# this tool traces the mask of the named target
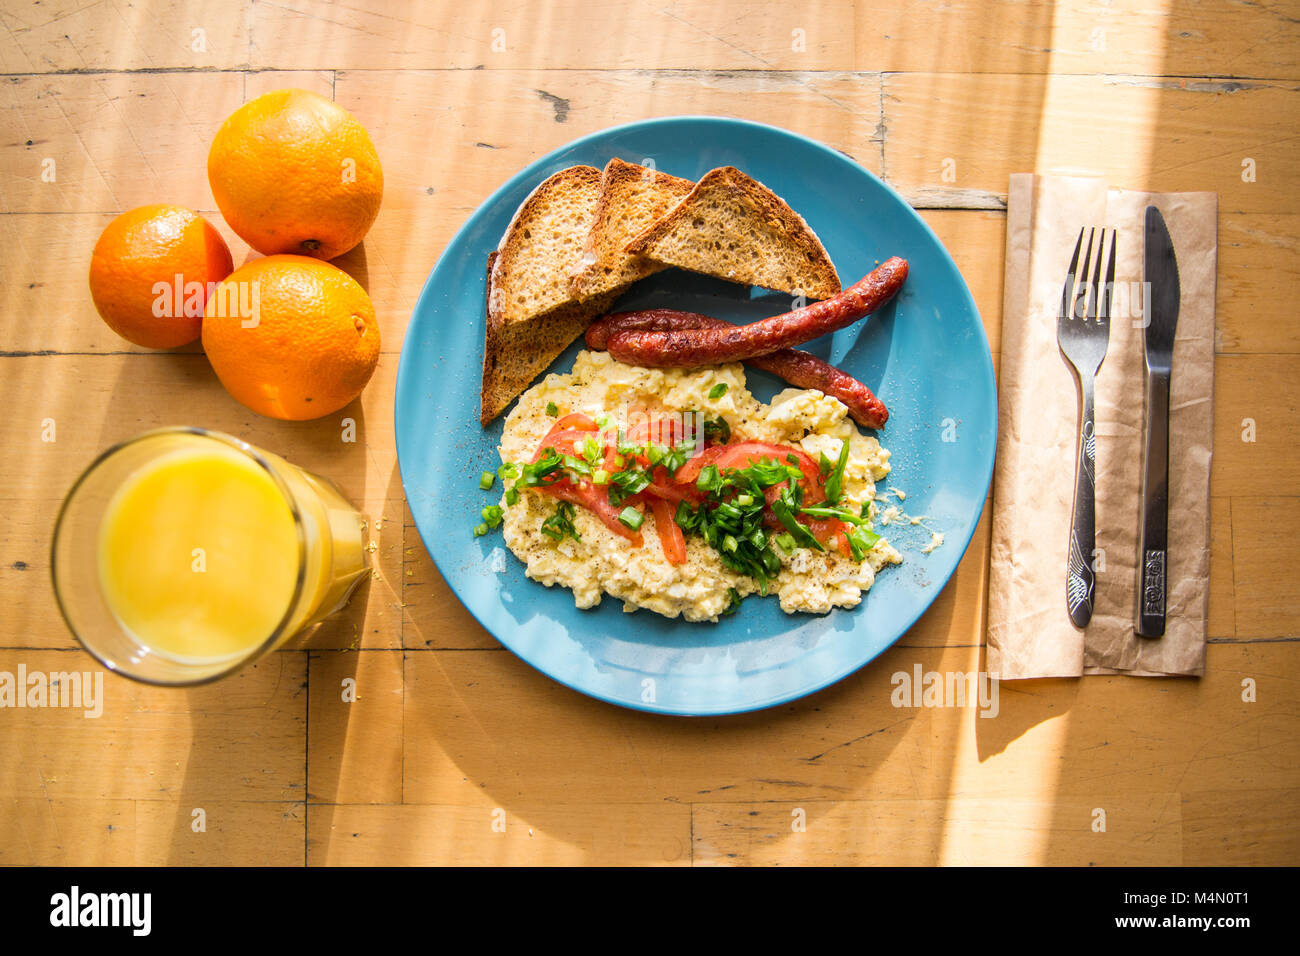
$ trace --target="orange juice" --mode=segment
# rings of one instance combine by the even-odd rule
[[[226,445],[209,448],[180,448],[153,461],[130,478],[109,501],[100,532],[99,567],[105,599],[115,616],[146,648],[181,659],[215,659],[245,654],[263,643],[286,615],[293,599],[299,566],[299,542],[292,510],[271,477],[254,462]]]
[[[170,428],[150,432],[107,451],[80,478],[65,501],[56,528],[52,560],[58,606],[79,641],[108,667],[152,684],[196,684],[222,676],[342,607],[365,573],[364,519],[331,482],[230,436],[194,428]]]

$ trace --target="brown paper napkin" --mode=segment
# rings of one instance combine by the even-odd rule
[[[1100,178],[1016,174],[1010,179],[999,405],[999,443],[994,481],[987,668],[1002,679],[1120,673],[1143,676],[1203,674],[1207,615],[1209,559],[1209,512],[1217,236],[1216,193],[1146,193],[1108,188]],[[1181,297],[1171,385],[1169,553],[1166,635],[1154,641],[1134,634],[1143,423],[1143,220],[1147,204],[1159,206],[1169,228],[1178,261]],[[1078,419],[1078,386],[1057,345],[1057,315],[1065,277],[1080,226],[1103,225],[1118,228],[1118,256],[1108,352],[1096,381],[1096,537],[1099,554],[1094,614],[1086,630],[1075,629],[1066,614],[1065,581]]]

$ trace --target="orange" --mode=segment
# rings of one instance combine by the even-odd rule
[[[90,292],[98,313],[115,332],[132,343],[149,348],[165,349],[186,345],[199,337],[209,287],[230,274],[234,264],[228,246],[213,226],[192,210],[172,205],[148,205],[121,214],[106,227],[94,247],[89,273]]]
[[[378,213],[383,191],[383,177],[377,152],[363,125],[347,110],[322,96],[296,88],[269,92],[241,106],[223,123],[212,144],[208,159],[209,182],[218,207],[231,228],[252,247],[263,254],[292,253],[330,260],[352,249],[363,239]]]
[[[252,261],[240,267],[215,289],[209,300],[202,328],[203,347],[220,381],[233,397],[256,412],[273,418],[299,420],[318,418],[343,408],[360,394],[376,367],[380,350],[380,333],[373,306],[366,292],[351,276],[331,264],[303,256],[277,255]]]

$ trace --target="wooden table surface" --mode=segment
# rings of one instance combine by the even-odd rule
[[[1300,861],[1300,610],[1293,571],[1300,558],[1300,320],[1292,301],[1297,284],[1300,7],[1294,2],[962,0],[886,3],[677,0],[492,4],[271,2],[4,0],[0,5],[0,408],[0,672],[91,670],[53,606],[48,553],[56,509],[75,476],[101,448],[156,425],[189,423],[227,430],[332,478],[373,517],[374,575],[344,613],[231,679],[195,691],[154,690],[108,674],[101,717],[61,708],[0,710],[0,864],[36,864],[781,863],[1295,864]],[[780,125],[829,144],[881,176],[919,208],[963,269],[998,357],[1008,174],[1074,166],[1102,171],[1114,186],[1220,194],[1209,653],[1204,679],[1095,678],[1004,683],[995,720],[966,707],[894,709],[888,700],[895,671],[974,671],[983,663],[989,531],[987,512],[955,577],[921,621],[873,665],[798,703],[735,718],[683,720],[618,709],[562,688],[523,663],[474,623],[437,574],[406,509],[394,454],[393,391],[403,333],[422,283],[453,233],[488,194],[528,162],[573,138],[632,119],[686,113],[729,115]],[[244,100],[285,85],[317,90],[355,112],[375,138],[387,178],[383,209],[364,245],[338,261],[370,290],[383,330],[380,367],[362,398],[339,414],[309,423],[279,423],[247,411],[224,392],[197,346],[166,354],[131,347],[99,321],[86,290],[90,248],[114,215],[143,203],[174,202],[201,210],[229,239],[237,264],[252,255],[219,218],[206,181],[206,152],[218,124]],[[342,418],[356,419],[359,441],[341,443]],[[358,700],[343,702],[344,679],[355,678]]]

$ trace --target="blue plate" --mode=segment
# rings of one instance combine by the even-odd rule
[[[422,291],[406,335],[397,376],[395,421],[398,457],[405,493],[421,536],[450,587],[480,623],[505,646],[547,675],[583,693],[631,708],[682,715],[713,715],[765,708],[809,694],[852,673],[894,643],[930,605],[958,566],[981,514],[992,472],[996,435],[996,391],[989,347],[974,301],[950,256],[927,225],[894,191],[845,155],[791,132],[745,121],[713,117],[675,117],[633,123],[586,136],[528,165],[484,202],[450,242]],[[846,287],[892,254],[909,259],[910,275],[897,301],[861,323],[805,346],[867,383],[889,406],[892,418],[878,436],[892,454],[893,473],[885,484],[907,491],[906,510],[945,534],[945,543],[926,556],[919,549],[930,536],[916,525],[883,529],[906,561],[883,571],[858,608],[823,615],[786,615],[774,598],[749,597],[734,616],[712,625],[665,619],[651,612],[626,613],[621,602],[607,596],[597,609],[577,610],[570,590],[532,582],[496,532],[478,539],[471,535],[482,507],[497,500],[499,483],[490,494],[477,489],[480,472],[496,469],[503,416],[485,431],[478,422],[485,300],[485,263],[518,206],[538,183],[563,167],[585,163],[599,168],[615,156],[695,180],[711,168],[732,164],[769,186],[803,216],[822,239]],[[657,305],[748,321],[788,310],[790,298],[668,269],[633,286],[617,308]],[[782,386],[776,379],[751,370],[750,387],[765,402]],[[570,370],[580,342],[553,364],[552,371]]]

